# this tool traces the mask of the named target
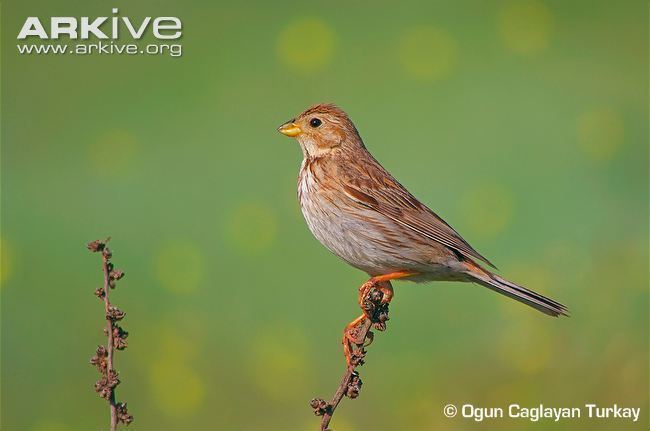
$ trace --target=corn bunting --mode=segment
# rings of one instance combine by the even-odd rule
[[[568,315],[566,306],[503,278],[481,265],[495,266],[473,248],[448,224],[406,190],[367,150],[356,128],[345,112],[331,104],[320,104],[311,107],[298,116],[279,127],[279,133],[297,138],[304,156],[298,179],[298,195],[302,212],[312,234],[330,251],[351,265],[366,272],[371,278],[360,288],[359,299],[361,303],[370,289],[375,288],[383,293],[383,301],[390,302],[393,292],[390,280],[401,279],[419,282],[432,281],[459,281],[476,283],[528,305],[550,316]],[[362,315],[347,326],[343,341],[346,358],[350,364],[350,329],[361,323],[368,316]]]

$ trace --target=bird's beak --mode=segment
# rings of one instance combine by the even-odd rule
[[[302,131],[299,126],[292,121],[289,121],[280,126],[277,130],[281,133],[285,135],[290,137],[294,137],[300,134]]]

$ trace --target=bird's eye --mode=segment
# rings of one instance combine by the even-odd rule
[[[318,118],[312,118],[310,121],[310,126],[314,128],[315,128],[319,127],[322,123],[322,121]]]

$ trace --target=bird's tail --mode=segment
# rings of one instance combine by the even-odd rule
[[[473,262],[465,261],[468,268],[467,274],[477,283],[494,291],[514,299],[548,315],[555,317],[562,316],[568,316],[568,310],[564,305],[542,295],[502,278],[481,267]]]

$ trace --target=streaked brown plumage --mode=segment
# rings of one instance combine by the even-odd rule
[[[353,266],[366,272],[372,277],[368,283],[382,285],[385,291],[392,291],[389,280],[400,278],[415,281],[444,280],[474,282],[517,300],[551,316],[567,315],[567,309],[561,304],[500,277],[479,265],[479,261],[494,267],[490,262],[473,248],[450,226],[413,196],[378,163],[365,147],[354,125],[344,111],[331,104],[319,104],[311,107],[278,129],[283,134],[297,138],[304,155],[298,182],[298,194],[303,214],[312,233],[329,250]]]

